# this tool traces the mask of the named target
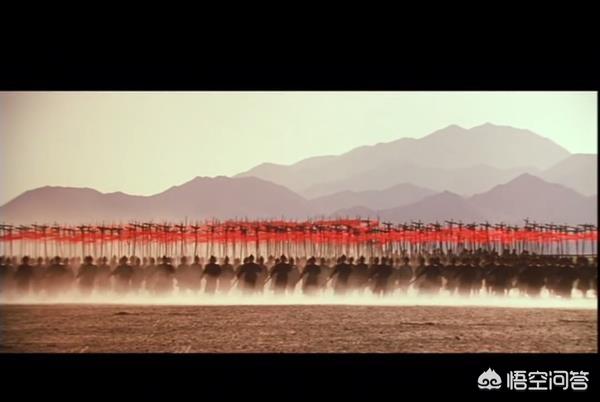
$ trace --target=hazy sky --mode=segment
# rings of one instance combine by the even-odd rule
[[[453,123],[468,128],[488,122],[528,129],[553,140],[573,153],[597,153],[597,97],[595,92],[178,92],[52,92],[0,93],[0,205],[27,190],[44,185],[91,187],[104,192],[119,191],[134,194],[152,194],[199,176],[234,175],[263,162],[290,164],[310,156],[343,153],[357,146],[391,141],[403,137],[419,138]]]

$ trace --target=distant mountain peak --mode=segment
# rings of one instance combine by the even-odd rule
[[[452,198],[458,198],[462,199],[462,197],[460,195],[450,191],[446,190],[445,190],[435,196],[440,196]]]
[[[540,182],[538,183],[544,182],[542,179],[529,173],[523,173],[512,180],[511,182],[515,183],[520,182]]]
[[[561,185],[546,182],[546,181],[534,175],[528,173],[524,173],[505,183],[497,185],[484,194],[499,192],[503,193],[507,191],[512,192],[529,192],[535,189],[562,188],[566,190],[573,191]],[[478,194],[473,197],[478,197],[482,194]]]
[[[436,138],[445,136],[453,134],[463,134],[469,131],[465,128],[456,124],[451,124],[443,128],[435,131],[423,137],[419,140]]]
[[[527,217],[536,220],[549,222],[556,221],[574,223],[586,221],[593,222],[597,220],[596,209],[593,205],[593,199],[587,198],[575,191],[560,184],[550,183],[536,176],[529,174],[523,174],[506,183],[496,186],[487,192],[475,195],[469,198],[469,202],[481,209],[486,211],[491,220],[499,220],[510,219],[516,222]]]
[[[37,190],[42,191],[48,192],[61,191],[81,191],[98,193],[100,194],[101,192],[95,189],[87,187],[62,186],[55,186],[47,185],[35,189],[29,190],[24,193],[26,193]]]
[[[269,167],[273,167],[286,166],[286,165],[269,162],[263,162],[256,166],[257,167],[264,168]]]
[[[500,125],[489,122],[486,122],[477,126],[472,127],[471,130],[481,128],[490,128],[505,127],[509,127],[511,126]]]

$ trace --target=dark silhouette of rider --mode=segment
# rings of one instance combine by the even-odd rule
[[[93,290],[98,268],[93,262],[93,258],[91,256],[87,256],[84,259],[84,263],[80,267],[78,273],[76,277],[79,281],[79,288],[80,292],[84,295],[89,295]]]
[[[313,295],[317,293],[320,287],[319,278],[321,274],[321,266],[316,265],[316,261],[315,257],[311,256],[307,261],[307,263],[300,275],[299,280],[304,279],[302,286],[303,293],[306,295]]]
[[[175,276],[176,271],[174,267],[171,263],[171,259],[167,256],[163,256],[161,260],[161,264],[158,265],[156,271],[156,278],[154,286],[155,293],[159,295],[164,295],[169,293],[173,291]]]
[[[254,257],[255,256],[251,255],[246,258],[244,264],[240,266],[240,268],[236,275],[236,276],[240,283],[242,291],[246,294],[253,294],[256,290],[258,277],[262,270],[260,266],[254,262]]]
[[[193,292],[197,292],[201,290],[201,282],[203,274],[204,269],[200,260],[199,256],[195,256],[194,261],[189,267],[188,276],[187,281],[188,279],[188,288]]]
[[[397,269],[396,277],[397,279],[397,287],[400,292],[405,293],[408,291],[408,288],[413,277],[413,271],[411,266],[409,257],[405,256],[406,257],[402,257],[402,263]]]
[[[231,288],[231,284],[234,277],[235,277],[234,268],[230,261],[228,256],[225,257],[221,266],[221,273],[219,277],[219,282],[218,286],[221,293],[225,294],[229,292]]]
[[[191,268],[187,261],[187,257],[182,255],[180,264],[177,267],[175,276],[177,281],[177,285],[181,293],[186,293],[191,287]]]
[[[389,289],[390,279],[394,271],[392,265],[388,263],[388,259],[382,256],[380,265],[376,266],[370,274],[369,279],[373,281],[373,293],[380,296],[388,293]]]
[[[15,280],[18,293],[22,295],[26,295],[30,293],[33,276],[33,267],[29,263],[30,259],[27,255],[22,258],[22,263],[17,269],[15,273]]]
[[[133,275],[133,271],[132,267],[128,263],[128,258],[124,256],[119,259],[119,265],[111,272],[111,276],[114,276],[115,280],[115,291],[120,294],[124,294],[128,292],[130,288],[131,283],[131,279]]]
[[[212,255],[209,259],[209,263],[205,267],[203,272],[203,276],[206,280],[205,287],[205,293],[210,294],[214,294],[216,290],[219,277],[221,273],[221,269],[220,265],[216,263],[216,257]]]
[[[352,272],[350,265],[346,263],[346,256],[342,255],[339,259],[333,271],[329,277],[330,280],[335,277],[334,288],[334,294],[339,295],[345,295],[348,287],[349,278]]]
[[[57,256],[52,260],[52,263],[46,271],[45,280],[47,293],[52,296],[55,296],[63,293],[67,291],[70,285],[72,278],[72,272],[61,263],[61,258]]]
[[[283,254],[279,259],[279,261],[272,269],[268,277],[273,280],[274,293],[278,295],[284,294],[288,285],[289,274],[290,274],[292,268],[290,264],[287,263],[287,257]]]
[[[141,289],[145,278],[145,265],[146,264],[142,265],[142,261],[139,257],[133,256],[131,258],[132,277],[131,278],[131,290],[138,293]]]
[[[98,266],[97,273],[95,279],[96,290],[101,293],[104,293],[110,290],[111,286],[110,280],[111,268],[108,263],[108,259],[105,256],[98,259]]]

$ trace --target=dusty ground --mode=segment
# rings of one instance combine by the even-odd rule
[[[311,305],[305,306],[284,305],[274,306],[142,306],[120,305],[4,305],[0,307],[0,352],[370,352],[597,352],[597,310],[499,308],[489,307],[380,306]]]

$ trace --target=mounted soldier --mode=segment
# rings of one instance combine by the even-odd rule
[[[201,262],[200,257],[196,255],[193,262],[189,267],[187,279],[188,283],[187,287],[194,293],[200,292],[201,288],[201,283],[203,275],[204,268]]]
[[[424,265],[419,274],[416,275],[415,280],[419,293],[426,294],[437,294],[440,290],[443,284],[442,267],[439,257],[430,257],[429,265]]]
[[[321,257],[319,260],[319,265],[321,273],[319,277],[319,287],[323,289],[327,287],[328,280],[332,270],[330,263],[325,257]]]
[[[221,268],[217,261],[215,256],[211,256],[209,259],[209,263],[205,266],[203,273],[206,283],[205,284],[205,293],[213,295],[216,292],[218,280],[221,273]]]
[[[182,256],[179,264],[176,269],[175,277],[177,281],[177,286],[180,293],[185,294],[191,289],[191,270],[190,266],[187,262],[187,256]]]
[[[381,264],[375,267],[375,268],[370,274],[369,278],[372,282],[372,290],[373,294],[380,296],[386,295],[390,291],[391,279],[393,275],[394,271],[393,267],[389,262],[388,258],[382,256],[381,260]]]
[[[12,275],[10,271],[10,266],[7,258],[1,255],[0,260],[0,294],[5,295],[9,288],[9,280]]]
[[[458,278],[457,276],[458,284],[457,289],[459,295],[464,296],[470,296],[474,287],[476,286],[477,278],[477,273],[478,267],[476,263],[476,258],[469,255],[471,254],[466,254],[461,258],[462,262],[458,270]]]
[[[320,283],[321,267],[317,265],[315,257],[311,257],[307,261],[307,263],[304,268],[300,275],[299,280],[303,280],[302,287],[303,294],[308,295],[315,295],[320,288]]]
[[[349,279],[352,271],[350,265],[346,263],[346,256],[342,255],[339,259],[333,271],[329,277],[330,280],[335,277],[334,287],[333,285],[335,295],[345,295],[348,289]]]
[[[583,256],[578,256],[576,260],[575,268],[577,280],[577,289],[582,292],[584,298],[587,294],[588,290],[593,289],[592,281],[594,280],[595,272],[593,265],[590,264],[588,258]]]
[[[413,271],[411,266],[409,257],[406,256],[401,259],[402,264],[397,268],[396,273],[396,286],[398,290],[402,293],[407,293],[409,287],[413,276]]]
[[[561,259],[557,266],[558,279],[555,284],[554,289],[555,293],[560,296],[566,298],[570,298],[576,281],[577,281],[578,277],[577,271],[573,265],[572,260],[568,258],[563,258],[565,259]]]
[[[220,293],[226,294],[230,291],[235,274],[233,265],[231,264],[228,256],[225,257],[221,266],[221,273],[219,277],[219,281],[218,285]]]
[[[260,266],[254,262],[254,257],[255,256],[251,255],[246,258],[244,264],[240,268],[236,276],[239,281],[241,289],[245,294],[254,294],[257,290],[257,282],[262,270]]]
[[[43,278],[44,278],[47,266],[47,262],[42,257],[38,257],[36,263],[33,267],[32,287],[33,293],[37,294],[41,293],[44,287]]]
[[[274,266],[269,274],[269,279],[272,279],[274,292],[277,295],[285,294],[288,285],[289,275],[293,267],[287,262],[287,258],[284,254],[279,258],[279,262]]]
[[[104,292],[110,291],[111,287],[110,278],[111,273],[111,269],[108,263],[107,257],[104,256],[98,259],[98,265],[97,273],[95,277],[95,282],[96,290],[101,293],[106,293]]]
[[[132,267],[128,263],[128,258],[124,256],[119,259],[119,265],[111,272],[111,276],[115,277],[115,291],[120,294],[126,294],[130,290],[131,280],[133,275],[133,271]]]
[[[299,281],[300,277],[300,271],[296,260],[292,257],[289,258],[289,264],[291,268],[288,277],[287,285],[287,289],[286,289],[289,294],[293,294],[295,290],[296,286]]]
[[[540,296],[542,288],[543,288],[546,282],[546,276],[543,267],[539,258],[528,260],[525,267],[519,276],[519,283],[522,284],[522,288],[529,297],[536,297]]]
[[[131,290],[137,294],[142,288],[145,278],[145,265],[147,264],[142,265],[142,260],[138,257],[132,256],[130,260],[131,260],[132,273],[131,282]]]
[[[156,275],[156,279],[154,285],[154,290],[156,294],[161,295],[165,295],[170,293],[173,291],[175,276],[176,271],[174,267],[171,263],[171,259],[166,256],[162,256],[161,263],[157,266]]]
[[[14,276],[15,278],[17,292],[21,295],[28,295],[30,292],[33,279],[33,267],[29,263],[31,259],[27,256],[22,257],[22,263],[17,269]]]
[[[351,282],[351,287],[356,290],[359,294],[363,294],[369,280],[369,269],[365,261],[365,256],[360,256],[356,265],[352,267]]]
[[[514,276],[513,271],[509,264],[509,260],[505,257],[500,257],[494,261],[491,274],[491,280],[486,279],[486,284],[489,282],[491,292],[492,294],[504,296],[509,294],[512,288],[512,284]]]
[[[51,296],[59,295],[69,290],[72,278],[72,273],[61,262],[61,257],[56,256],[46,271],[45,280],[47,293]]]
[[[79,291],[84,295],[90,295],[93,290],[98,268],[93,262],[93,258],[90,256],[86,256],[84,259],[84,262],[80,267],[76,277],[79,282]]]
[[[155,287],[157,279],[158,270],[158,266],[156,264],[156,259],[153,257],[149,257],[146,265],[144,268],[144,286],[146,291],[152,294],[156,293],[155,292]]]
[[[269,269],[266,264],[264,258],[265,257],[259,256],[257,260],[257,264],[260,268],[260,272],[257,279],[256,286],[256,290],[259,294],[264,292],[264,287],[268,279],[269,275]]]

